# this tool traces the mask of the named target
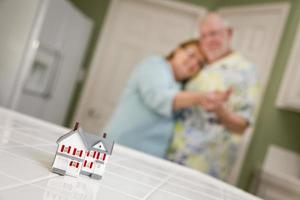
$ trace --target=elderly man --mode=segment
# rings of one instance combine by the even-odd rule
[[[209,13],[200,24],[200,46],[205,53],[209,64],[192,80],[186,86],[186,90],[197,91],[201,91],[203,95],[200,106],[195,106],[194,108],[183,110],[179,115],[174,128],[174,136],[167,154],[167,158],[178,163],[194,168],[226,181],[236,158],[240,137],[253,122],[255,107],[258,91],[258,84],[255,65],[253,65],[238,53],[229,48],[232,36],[232,29],[224,21],[220,16],[214,13]]]

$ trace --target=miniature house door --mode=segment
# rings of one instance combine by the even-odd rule
[[[69,163],[69,159],[60,155],[56,155],[55,162],[54,164],[56,168],[61,169],[59,170],[67,171],[67,170]]]
[[[101,130],[105,125],[115,108],[119,100],[119,97],[125,85],[132,70],[136,64],[146,57],[154,54],[165,55],[180,42],[193,37],[197,37],[199,18],[205,14],[205,9],[198,7],[173,1],[151,0],[112,0],[104,27],[93,58],[89,73],[74,120],[80,121],[84,125],[87,130],[92,132]]]
[[[34,27],[34,29],[41,29],[37,39],[33,45],[29,45],[28,50],[36,52],[30,64],[26,78],[23,82],[20,94],[16,104],[16,109],[21,112],[61,125],[63,124],[66,116],[73,91],[75,87],[81,63],[89,37],[91,31],[92,25],[91,21],[78,10],[67,0],[45,0],[44,2],[47,6],[39,16],[42,20],[41,27]]]

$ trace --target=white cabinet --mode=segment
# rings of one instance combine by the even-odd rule
[[[257,188],[256,194],[264,199],[269,200],[280,200],[284,199],[295,200],[300,200],[300,176],[299,178],[300,170],[300,155],[294,152],[282,148],[274,145],[271,145],[269,149],[260,174],[258,183]]]
[[[276,103],[277,107],[289,110],[300,112],[300,64],[299,60],[300,50],[300,25],[299,23],[296,38],[292,49],[288,63],[285,70],[284,76],[282,80],[280,90],[278,94],[277,101]]]

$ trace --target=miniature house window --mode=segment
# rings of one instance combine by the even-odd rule
[[[70,166],[78,168],[79,167],[79,163],[75,161],[71,161],[69,165]]]
[[[97,156],[96,159],[99,160],[100,154],[100,152],[97,152]]]
[[[92,168],[93,166],[93,162],[87,162],[85,159],[83,166],[85,167]]]
[[[82,156],[83,152],[82,150],[78,150],[75,148],[74,147],[73,154],[74,155],[80,157]]]
[[[97,153],[96,151],[88,151],[87,153],[87,157],[90,157],[95,158]]]
[[[63,145],[61,147],[61,152],[66,153],[68,153],[69,155],[71,148],[71,146],[65,147],[67,146]]]
[[[99,160],[103,160],[104,161],[106,157],[106,153],[100,154],[100,152],[98,152],[97,157],[96,159]]]
[[[90,157],[91,152],[89,151],[87,151],[86,154],[87,157]]]
[[[102,157],[103,162],[104,161],[106,157],[106,156],[105,152]]]
[[[94,148],[104,151],[106,151],[106,149],[103,144],[102,142],[97,143],[99,144],[94,145]]]

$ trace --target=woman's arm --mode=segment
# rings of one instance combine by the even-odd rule
[[[179,91],[175,96],[173,102],[173,111],[180,110],[178,109],[186,108],[200,104],[200,103],[202,99],[202,95],[198,92],[197,92]]]

